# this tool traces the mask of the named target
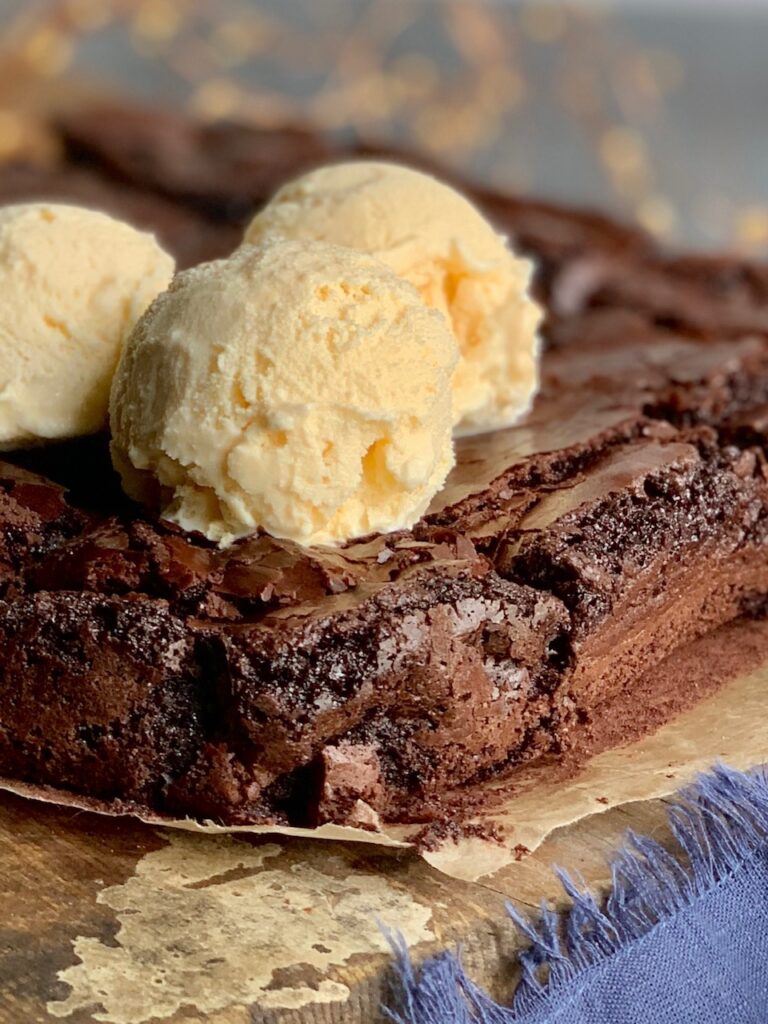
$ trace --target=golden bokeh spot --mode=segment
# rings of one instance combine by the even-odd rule
[[[652,170],[643,138],[629,126],[617,125],[604,130],[599,140],[598,154],[610,177],[613,187],[618,194],[629,199],[636,200],[646,195],[650,191],[652,180]]]
[[[197,115],[207,119],[215,120],[229,117],[234,115],[240,107],[242,96],[241,90],[235,82],[229,79],[221,78],[213,78],[201,84],[193,95],[191,102],[192,109]]]
[[[736,218],[736,227],[735,234],[737,242],[748,247],[762,247],[768,245],[768,206],[762,205],[750,205],[739,211]]]
[[[678,224],[678,217],[677,212],[672,204],[666,197],[659,195],[650,195],[639,204],[636,211],[636,217],[641,226],[657,237],[666,238],[673,234]]]
[[[132,20],[132,29],[137,36],[144,39],[155,41],[162,41],[170,39],[179,32],[183,19],[183,13],[178,3],[171,0],[144,0],[138,6]]]
[[[478,4],[463,5],[448,6],[446,14],[446,27],[457,50],[471,66],[481,68],[489,63],[503,63],[508,55],[508,43],[499,21],[490,10]]]
[[[30,34],[21,46],[20,55],[33,71],[45,77],[50,77],[60,74],[70,65],[73,54],[73,44],[70,36],[51,25],[42,24],[39,28]]]
[[[416,113],[410,126],[413,137],[421,145],[436,153],[459,155],[475,151],[480,143],[487,142],[498,127],[498,119],[495,114],[481,111],[471,103],[461,106],[454,106],[448,103],[426,106]]]
[[[599,151],[602,161],[611,172],[618,175],[632,174],[647,168],[647,159],[644,141],[637,132],[627,126],[617,125],[609,128],[601,135]]]

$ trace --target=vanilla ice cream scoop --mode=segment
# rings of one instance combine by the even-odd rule
[[[244,240],[250,244],[272,232],[293,239],[317,239],[369,252],[415,286],[425,301],[448,317],[462,354],[453,382],[456,433],[472,433],[510,425],[528,409],[538,383],[538,330],[542,313],[529,294],[531,263],[514,255],[504,240],[464,196],[428,175],[398,165],[376,162],[349,162],[317,169],[284,186],[248,226]]]
[[[0,208],[0,448],[8,448],[96,432],[106,424],[111,380],[123,340],[152,299],[169,284],[175,266],[172,258],[162,250],[153,237],[101,213],[65,205],[34,203]]]
[[[256,246],[244,246],[231,257],[182,272],[144,315],[126,344],[113,384],[110,412],[113,460],[129,495],[159,505],[165,518],[224,545],[262,526],[268,533],[307,545],[334,544],[371,532],[407,528],[422,514],[453,464],[451,378],[459,353],[444,317],[424,305],[415,289],[370,255],[324,243],[267,239]]]

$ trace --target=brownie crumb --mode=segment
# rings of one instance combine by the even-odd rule
[[[414,846],[420,851],[428,851],[435,850],[447,842],[459,843],[463,839],[476,838],[499,845],[504,845],[505,835],[503,828],[495,823],[462,822],[454,821],[434,822],[420,830],[411,840]]]

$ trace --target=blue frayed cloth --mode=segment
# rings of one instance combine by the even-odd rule
[[[680,851],[675,857],[650,838],[630,834],[626,847],[615,857],[611,893],[601,902],[560,872],[572,906],[561,914],[543,908],[536,921],[526,920],[510,907],[510,913],[532,944],[519,958],[523,977],[510,1007],[499,1006],[469,980],[453,952],[434,957],[415,970],[402,943],[397,945],[397,993],[385,1012],[400,1024],[768,1024],[768,774],[763,768],[747,775],[721,765],[677,797],[668,815]]]

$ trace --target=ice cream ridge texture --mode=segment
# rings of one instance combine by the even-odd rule
[[[409,528],[423,515],[454,463],[452,434],[508,424],[527,410],[536,387],[539,310],[526,293],[531,270],[463,197],[428,176],[388,164],[352,163],[319,170],[281,191],[249,227],[243,244],[231,257],[182,272],[142,317],[128,340],[114,378],[111,397],[112,455],[128,495],[157,508],[164,518],[224,545],[259,529],[309,546],[335,544],[368,534]]]

